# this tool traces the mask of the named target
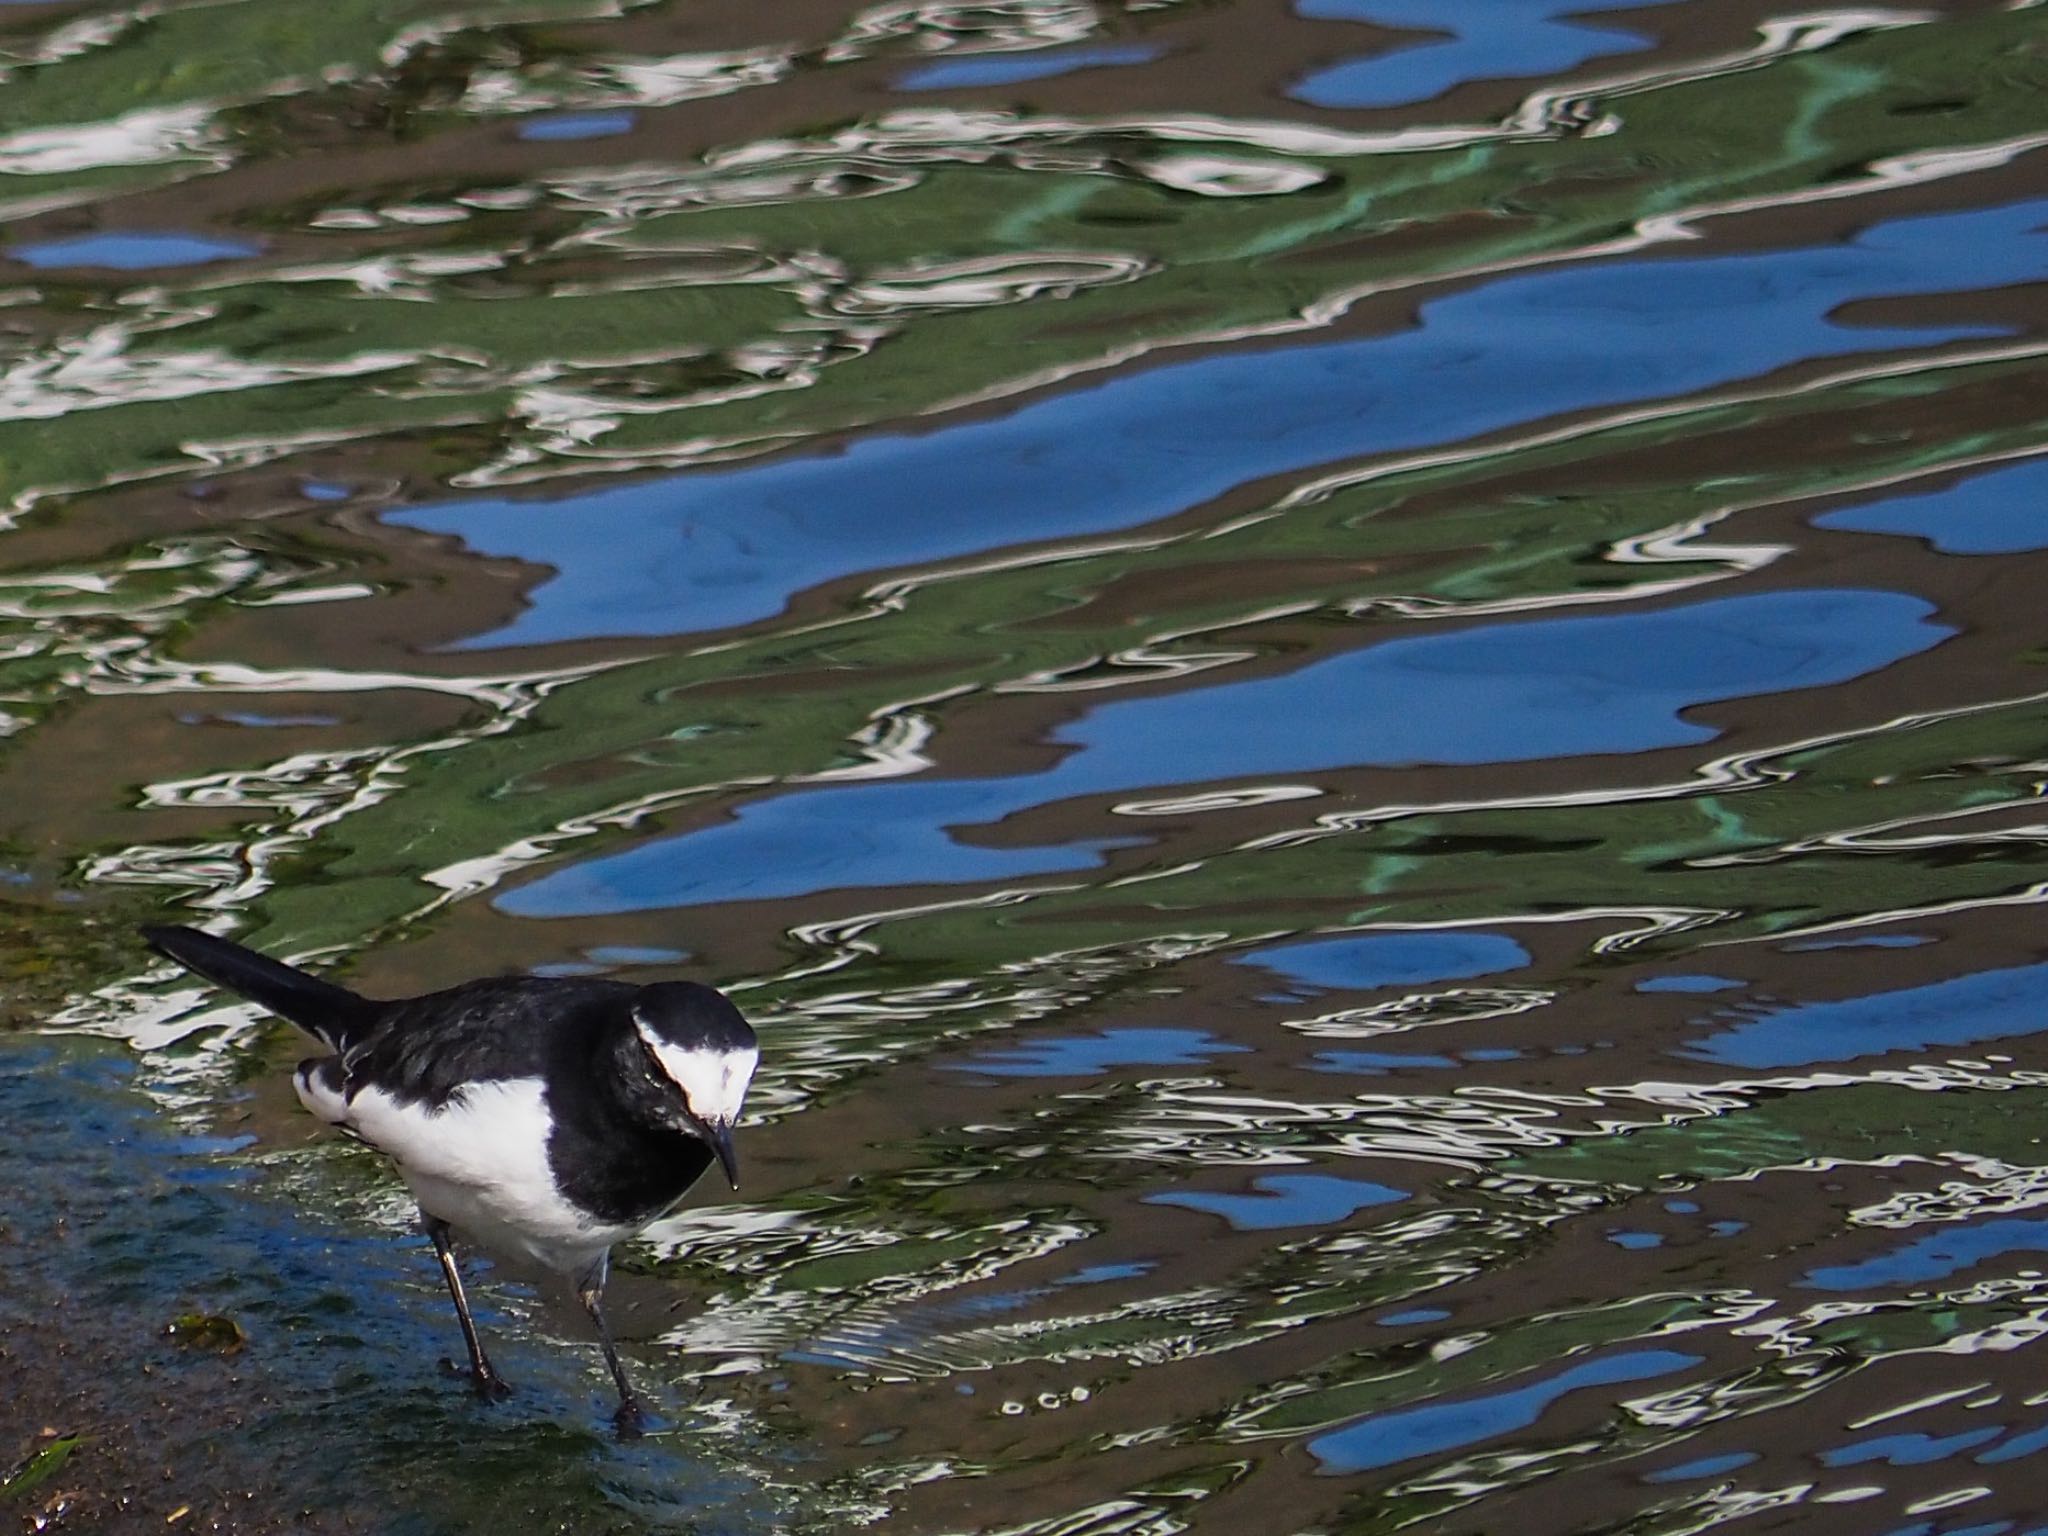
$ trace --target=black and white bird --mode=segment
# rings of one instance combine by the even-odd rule
[[[488,1399],[508,1394],[479,1339],[450,1242],[451,1227],[493,1249],[570,1277],[595,1326],[621,1399],[616,1421],[622,1433],[639,1433],[645,1415],[621,1364],[601,1306],[611,1248],[668,1212],[715,1160],[738,1189],[732,1133],[758,1060],[757,1037],[734,1005],[716,989],[683,981],[640,986],[604,979],[517,977],[483,979],[408,1000],[375,1001],[216,936],[178,925],[142,929],[152,947],[205,978],[240,994],[308,1031],[332,1053],[302,1062],[294,1082],[306,1109],[390,1156],[415,1195],[461,1323],[475,1387]]]

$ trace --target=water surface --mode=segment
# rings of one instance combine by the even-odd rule
[[[876,6],[534,0],[513,15],[428,1],[111,6],[6,7],[0,124],[0,779],[0,1396],[0,1486],[28,1515],[222,1529],[889,1531],[1030,1536],[1157,1532],[2023,1532],[2039,1526],[2043,1281],[2043,812],[2042,53],[2038,7],[1839,12],[1428,0]],[[130,930],[199,921],[388,996],[498,971],[718,982],[762,1031],[738,1196],[706,1189],[617,1259],[615,1318],[665,1427],[632,1447],[607,1435],[608,1381],[573,1304],[485,1264],[472,1292],[519,1397],[487,1411],[433,1365],[458,1342],[404,1198],[372,1155],[321,1135],[287,1089],[304,1041],[159,965]]]

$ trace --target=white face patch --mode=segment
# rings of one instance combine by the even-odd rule
[[[730,1123],[737,1119],[758,1060],[758,1049],[750,1047],[727,1050],[679,1047],[660,1038],[634,1014],[635,1028],[665,1073],[682,1092],[692,1116],[709,1124]]]

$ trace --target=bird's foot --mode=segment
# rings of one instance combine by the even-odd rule
[[[444,1357],[439,1360],[440,1368],[445,1375],[462,1377],[470,1381],[478,1397],[487,1402],[501,1402],[513,1396],[513,1387],[486,1362],[479,1365],[464,1366]]]
[[[491,1369],[480,1373],[473,1373],[473,1380],[478,1396],[486,1402],[500,1402],[508,1399],[514,1395],[514,1388],[504,1379]]]
[[[628,1396],[621,1400],[613,1420],[618,1437],[622,1440],[640,1439],[650,1428],[656,1427],[657,1421],[636,1397]]]

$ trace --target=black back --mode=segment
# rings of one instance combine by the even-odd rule
[[[343,1066],[350,1085],[372,1084],[400,1101],[441,1106],[465,1084],[531,1077],[575,1076],[596,1066],[600,1041],[630,1033],[631,997],[641,989],[624,983],[580,978],[507,977],[480,979],[424,996],[375,1004],[376,1015],[343,1052]]]

